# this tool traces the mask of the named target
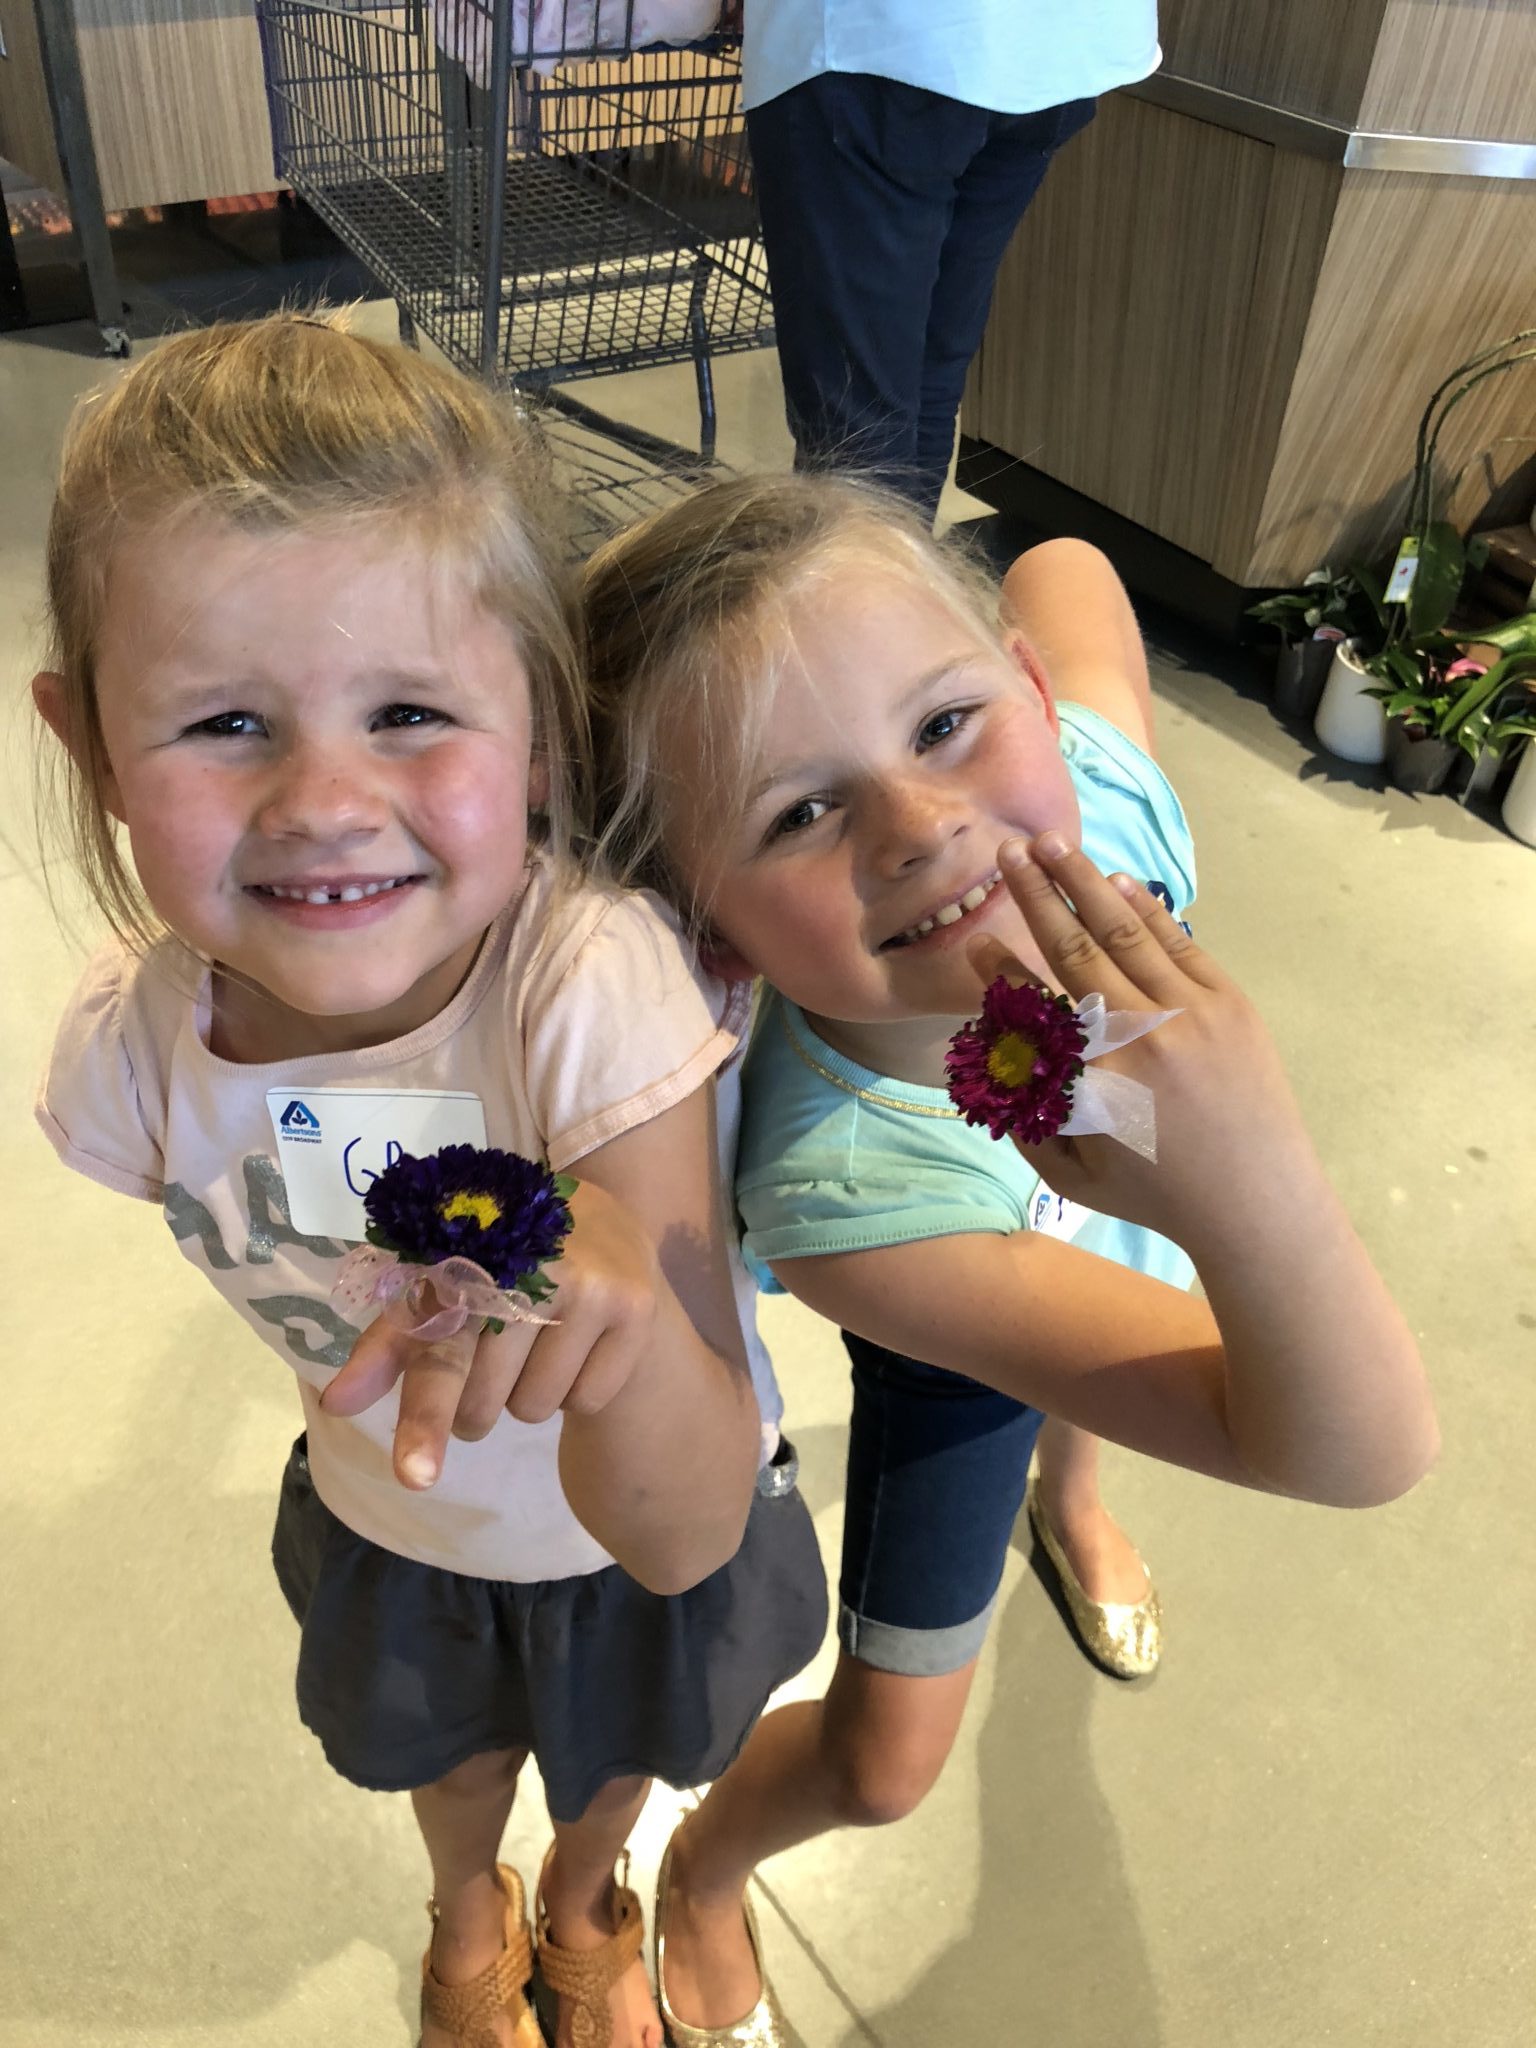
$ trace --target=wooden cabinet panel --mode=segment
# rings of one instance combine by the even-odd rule
[[[1254,584],[1285,581],[1329,557],[1378,554],[1402,532],[1418,417],[1431,391],[1458,363],[1507,334],[1532,324],[1532,252],[1536,250],[1536,184],[1352,172],[1345,178],[1247,570],[1238,580]],[[1515,472],[1529,469],[1536,429],[1535,362],[1486,382],[1457,408],[1442,445],[1445,482],[1462,472],[1459,488],[1445,503],[1447,515],[1463,523],[1486,511],[1496,520],[1505,502],[1498,489]],[[1511,262],[1511,251],[1525,251],[1526,263]]]
[[[1359,126],[1393,132],[1536,143],[1536,0],[1480,0],[1388,0],[1378,49],[1365,94]]]
[[[1284,4],[1259,5],[1253,0],[1160,0],[1160,35],[1169,72],[1273,105],[1353,127],[1364,95],[1386,0],[1284,0]]]
[[[0,60],[0,155],[28,173],[42,188],[56,192],[64,183],[54,141],[52,116],[41,58],[36,20],[31,0],[0,0],[0,30],[6,53]]]
[[[257,28],[251,0],[77,0],[81,68],[90,109],[104,202],[112,209],[273,189],[276,185]]]
[[[1209,561],[1225,560],[1250,534],[1305,324],[1311,278],[1322,258],[1339,173],[1329,165],[1278,161],[1269,146],[1132,100],[1113,97],[1050,174],[1005,260],[962,418],[965,429]]]

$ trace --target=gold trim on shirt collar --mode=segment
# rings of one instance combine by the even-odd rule
[[[780,1016],[781,1026],[792,1049],[813,1072],[839,1089],[878,1106],[926,1117],[959,1120],[960,1112],[951,1104],[929,1106],[914,1103],[853,1084],[826,1067],[801,1043],[790,1022],[788,1008],[781,1005]]]

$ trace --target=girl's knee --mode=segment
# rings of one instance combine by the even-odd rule
[[[513,1790],[528,1753],[524,1750],[498,1750],[477,1753],[434,1782],[428,1789],[448,1796],[474,1800],[484,1800]]]
[[[839,1819],[842,1825],[869,1827],[888,1825],[910,1816],[931,1790],[947,1757],[949,1744],[940,1746],[919,1740],[908,1742],[887,1740],[871,1731],[854,1730],[829,1744],[825,1758]]]

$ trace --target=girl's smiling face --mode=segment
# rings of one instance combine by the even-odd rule
[[[487,926],[518,890],[524,867],[530,795],[538,801],[527,677],[512,636],[426,548],[384,528],[255,536],[218,524],[202,532],[183,526],[125,545],[113,556],[95,678],[113,812],[126,824],[141,883],[158,916],[185,941],[221,967],[214,1049],[241,1060],[266,1060],[382,1042],[420,1027],[444,1006],[466,974]],[[46,678],[38,701],[49,716]]]
[[[1019,912],[998,882],[997,852],[1004,838],[1057,828],[1076,841],[1081,822],[1047,685],[1021,639],[985,643],[937,597],[903,578],[874,573],[825,586],[794,610],[794,645],[778,679],[744,813],[726,827],[695,792],[682,796],[668,845],[672,862],[696,892],[715,938],[721,967],[758,973],[817,1020],[857,1026],[970,1015],[977,1006],[978,984],[965,950],[974,933],[992,932],[1038,973],[1044,964]]]

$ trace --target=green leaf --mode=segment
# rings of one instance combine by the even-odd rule
[[[569,1175],[557,1174],[553,1176],[555,1190],[561,1200],[568,1203],[580,1185],[577,1179]]]
[[[1362,564],[1354,564],[1345,572],[1354,581],[1371,606],[1380,627],[1384,632],[1391,623],[1384,599],[1384,582]]]
[[[1453,700],[1441,716],[1437,729],[1441,736],[1449,737],[1456,733],[1465,720],[1491,703],[1511,679],[1511,670],[1517,667],[1516,658],[1506,656],[1497,662],[1483,675],[1471,679],[1468,688],[1457,698]]]
[[[1383,697],[1384,708],[1388,717],[1401,715],[1414,711],[1433,715],[1435,707],[1422,690],[1405,689]],[[1381,694],[1373,690],[1370,694]]]
[[[1406,613],[1409,632],[1414,635],[1435,631],[1444,625],[1460,593],[1466,565],[1465,547],[1455,527],[1447,521],[1433,521],[1420,538],[1418,568],[1407,601]]]
[[[1463,637],[1468,644],[1491,645],[1507,655],[1536,655],[1536,611],[1532,611],[1495,627],[1487,629],[1479,628]]]
[[[557,1283],[541,1269],[520,1280],[515,1291],[520,1294],[534,1306],[539,1306],[554,1293]]]

